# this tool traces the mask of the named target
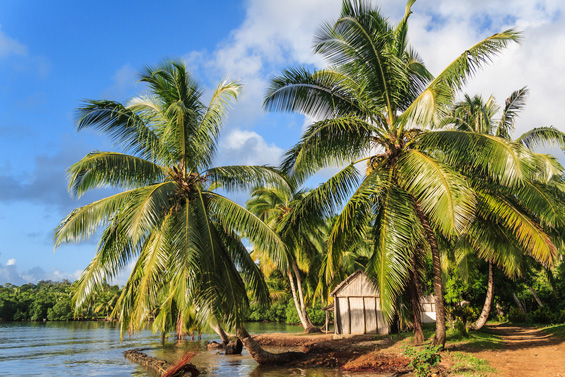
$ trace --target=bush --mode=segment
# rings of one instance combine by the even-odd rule
[[[411,360],[409,366],[413,368],[416,376],[421,377],[426,377],[430,375],[433,367],[437,365],[441,360],[441,356],[439,353],[441,346],[426,346],[420,349],[412,347],[406,347],[404,350],[404,355],[408,356]]]
[[[464,338],[468,338],[469,336],[469,332],[468,328],[466,324],[459,320],[458,320],[453,323],[453,328],[450,332],[451,337],[457,339]]]
[[[554,313],[548,306],[543,306],[531,313],[531,318],[533,322],[543,324],[550,324],[558,322],[558,318],[560,313]]]
[[[286,301],[276,301],[271,304],[268,308],[260,307],[259,305],[253,304],[251,306],[251,310],[249,314],[246,319],[247,321],[258,322],[262,321],[275,322],[284,322],[286,319]]]
[[[512,307],[509,312],[508,315],[508,320],[513,323],[521,323],[526,322],[526,316],[522,311],[515,307]]]
[[[298,315],[295,304],[292,298],[287,302],[286,313],[286,324],[301,324],[300,318]],[[311,308],[307,309],[307,313],[313,325],[320,326],[325,323],[325,312],[319,307]]]
[[[558,313],[556,315],[556,323],[565,323],[565,308]]]
[[[301,324],[300,318],[297,311],[295,304],[293,299],[291,298],[288,302],[286,308],[286,323],[289,324]]]

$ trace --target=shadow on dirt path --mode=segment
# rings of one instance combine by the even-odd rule
[[[488,326],[494,334],[501,336],[504,342],[503,347],[493,350],[482,350],[475,352],[474,356],[487,360],[491,366],[497,369],[499,376],[517,377],[526,376],[565,377],[565,341],[555,336],[547,334],[539,329],[504,325]]]

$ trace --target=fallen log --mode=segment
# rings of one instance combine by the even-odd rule
[[[164,375],[170,369],[175,368],[176,364],[171,364],[164,360],[152,357],[142,352],[145,349],[137,348],[138,349],[127,350],[123,352],[125,358],[131,361],[151,369],[157,372],[161,375]],[[189,363],[186,363],[172,374],[168,376],[181,377],[197,377],[200,373],[194,365]]]

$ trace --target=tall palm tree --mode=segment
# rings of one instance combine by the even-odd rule
[[[457,237],[469,227],[475,211],[475,196],[465,178],[456,172],[452,166],[467,166],[484,171],[494,182],[517,188],[523,178],[534,173],[536,161],[527,150],[504,140],[471,133],[451,131],[423,132],[423,128],[437,125],[448,113],[455,94],[470,76],[508,45],[519,40],[519,34],[513,30],[497,33],[469,48],[434,79],[416,53],[407,43],[408,20],[414,0],[408,1],[404,18],[395,26],[368,3],[363,1],[345,0],[338,20],[322,25],[316,37],[314,51],[323,55],[330,64],[328,68],[312,72],[304,68],[291,68],[272,80],[264,105],[269,110],[300,112],[317,120],[306,130],[298,144],[288,151],[282,167],[299,181],[328,166],[346,166],[311,194],[302,209],[293,212],[297,222],[301,214],[338,208],[348,198],[330,236],[330,251],[329,270],[340,255],[340,247],[363,236],[361,229],[371,223],[376,244],[366,271],[377,282],[384,314],[391,320],[394,310],[394,300],[406,284],[413,254],[422,250],[421,245],[429,247],[432,255],[434,278],[434,291],[437,313],[435,344],[445,344],[445,313],[443,303],[440,256],[435,230],[449,238]],[[520,228],[526,244],[538,235],[530,228]],[[550,259],[553,251],[544,248],[536,251]],[[356,168],[360,162],[368,163],[365,175]]]
[[[323,218],[316,216],[305,218],[299,223],[288,224],[286,220],[295,207],[308,193],[304,190],[298,190],[293,183],[283,187],[278,186],[256,187],[251,193],[251,197],[246,205],[249,211],[255,214],[279,234],[286,246],[288,263],[286,269],[278,268],[288,277],[295,305],[304,331],[308,333],[321,331],[313,325],[307,313],[302,278],[303,272],[307,273],[314,260],[320,253],[326,240],[324,232],[325,223]],[[263,262],[269,265],[268,254],[262,252],[267,258]]]
[[[69,168],[69,189],[76,197],[99,187],[113,187],[123,191],[74,210],[57,227],[54,238],[55,246],[81,241],[101,232],[96,254],[79,279],[74,298],[78,309],[99,288],[133,262],[134,266],[116,306],[115,312],[120,320],[122,330],[135,331],[145,324],[162,297],[174,298],[180,316],[186,319],[194,313],[201,323],[216,322],[235,330],[241,338],[250,338],[241,322],[248,305],[245,282],[259,302],[267,303],[268,292],[262,275],[241,241],[240,235],[244,234],[255,244],[270,253],[270,257],[282,265],[286,263],[285,246],[275,232],[249,211],[212,189],[219,186],[227,192],[275,182],[283,186],[285,182],[273,168],[259,166],[234,166],[212,167],[218,135],[229,107],[237,98],[241,86],[237,82],[223,81],[215,90],[207,107],[202,101],[203,91],[186,70],[183,62],[169,61],[155,67],[147,67],[141,74],[141,81],[149,87],[147,94],[134,98],[126,104],[112,101],[88,100],[78,111],[77,130],[92,128],[111,136],[122,152],[92,152]],[[244,343],[251,353],[261,355],[262,350],[252,340],[246,339]],[[167,329],[164,313],[159,323],[162,329]]]
[[[545,179],[535,178],[524,182],[522,189],[509,191],[499,186],[494,186],[486,180],[481,180],[481,172],[473,171],[474,180],[472,184],[477,192],[488,195],[479,194],[476,222],[486,223],[490,219],[495,221],[486,229],[481,229],[482,236],[477,235],[476,226],[472,226],[468,235],[468,245],[489,261],[489,269],[486,299],[480,316],[470,327],[477,330],[483,327],[488,319],[494,294],[494,264],[503,268],[507,275],[514,276],[518,274],[522,259],[518,254],[523,250],[513,237],[511,228],[495,212],[489,210],[492,203],[498,201],[498,207],[503,203],[513,207],[514,213],[538,228],[542,240],[549,248],[556,249],[554,245],[555,240],[560,240],[565,221],[565,212],[561,207],[554,204],[564,200],[562,193],[565,188],[561,182],[563,168],[552,156],[538,154],[537,157],[545,162]],[[528,92],[525,87],[515,91],[507,98],[500,114],[500,119],[495,119],[500,109],[492,95],[485,102],[479,94],[472,97],[466,94],[464,100],[455,104],[452,111],[452,117],[447,117],[444,123],[450,123],[458,130],[499,137],[510,141],[516,118],[525,105]],[[515,140],[528,148],[535,146],[551,144],[565,148],[565,134],[552,127],[543,127],[530,130]],[[490,233],[485,237],[484,232]]]

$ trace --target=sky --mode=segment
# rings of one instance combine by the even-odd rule
[[[240,80],[244,86],[243,94],[232,110],[223,130],[216,159],[216,165],[241,164],[278,164],[283,153],[296,142],[311,120],[296,114],[266,113],[261,106],[269,79],[288,66],[324,67],[324,60],[312,53],[313,37],[320,23],[337,19],[341,4],[340,0],[226,0],[204,1],[188,0],[120,2],[103,0],[92,2],[75,1],[1,0],[0,5],[0,283],[22,284],[42,280],[76,279],[95,254],[97,240],[62,247],[53,252],[53,231],[65,216],[73,209],[109,194],[105,189],[92,192],[77,200],[67,193],[66,169],[92,150],[115,150],[109,138],[91,131],[75,132],[75,110],[84,99],[107,99],[125,101],[146,89],[137,82],[137,73],[147,65],[155,65],[168,58],[183,59],[194,76],[209,93],[224,78]],[[516,136],[531,128],[552,125],[565,132],[565,122],[561,114],[565,90],[565,1],[555,0],[418,0],[412,8],[409,33],[410,44],[420,53],[431,73],[437,74],[463,51],[491,34],[513,27],[523,33],[523,44],[510,47],[470,81],[464,91],[471,94],[494,95],[500,104],[515,90],[527,85],[530,91],[527,107],[518,120]],[[404,15],[404,1],[384,0],[377,3],[394,24]],[[245,203],[246,193],[239,193],[233,199]],[[331,172],[325,171],[316,178],[321,183]],[[553,151],[564,162],[562,151]]]

